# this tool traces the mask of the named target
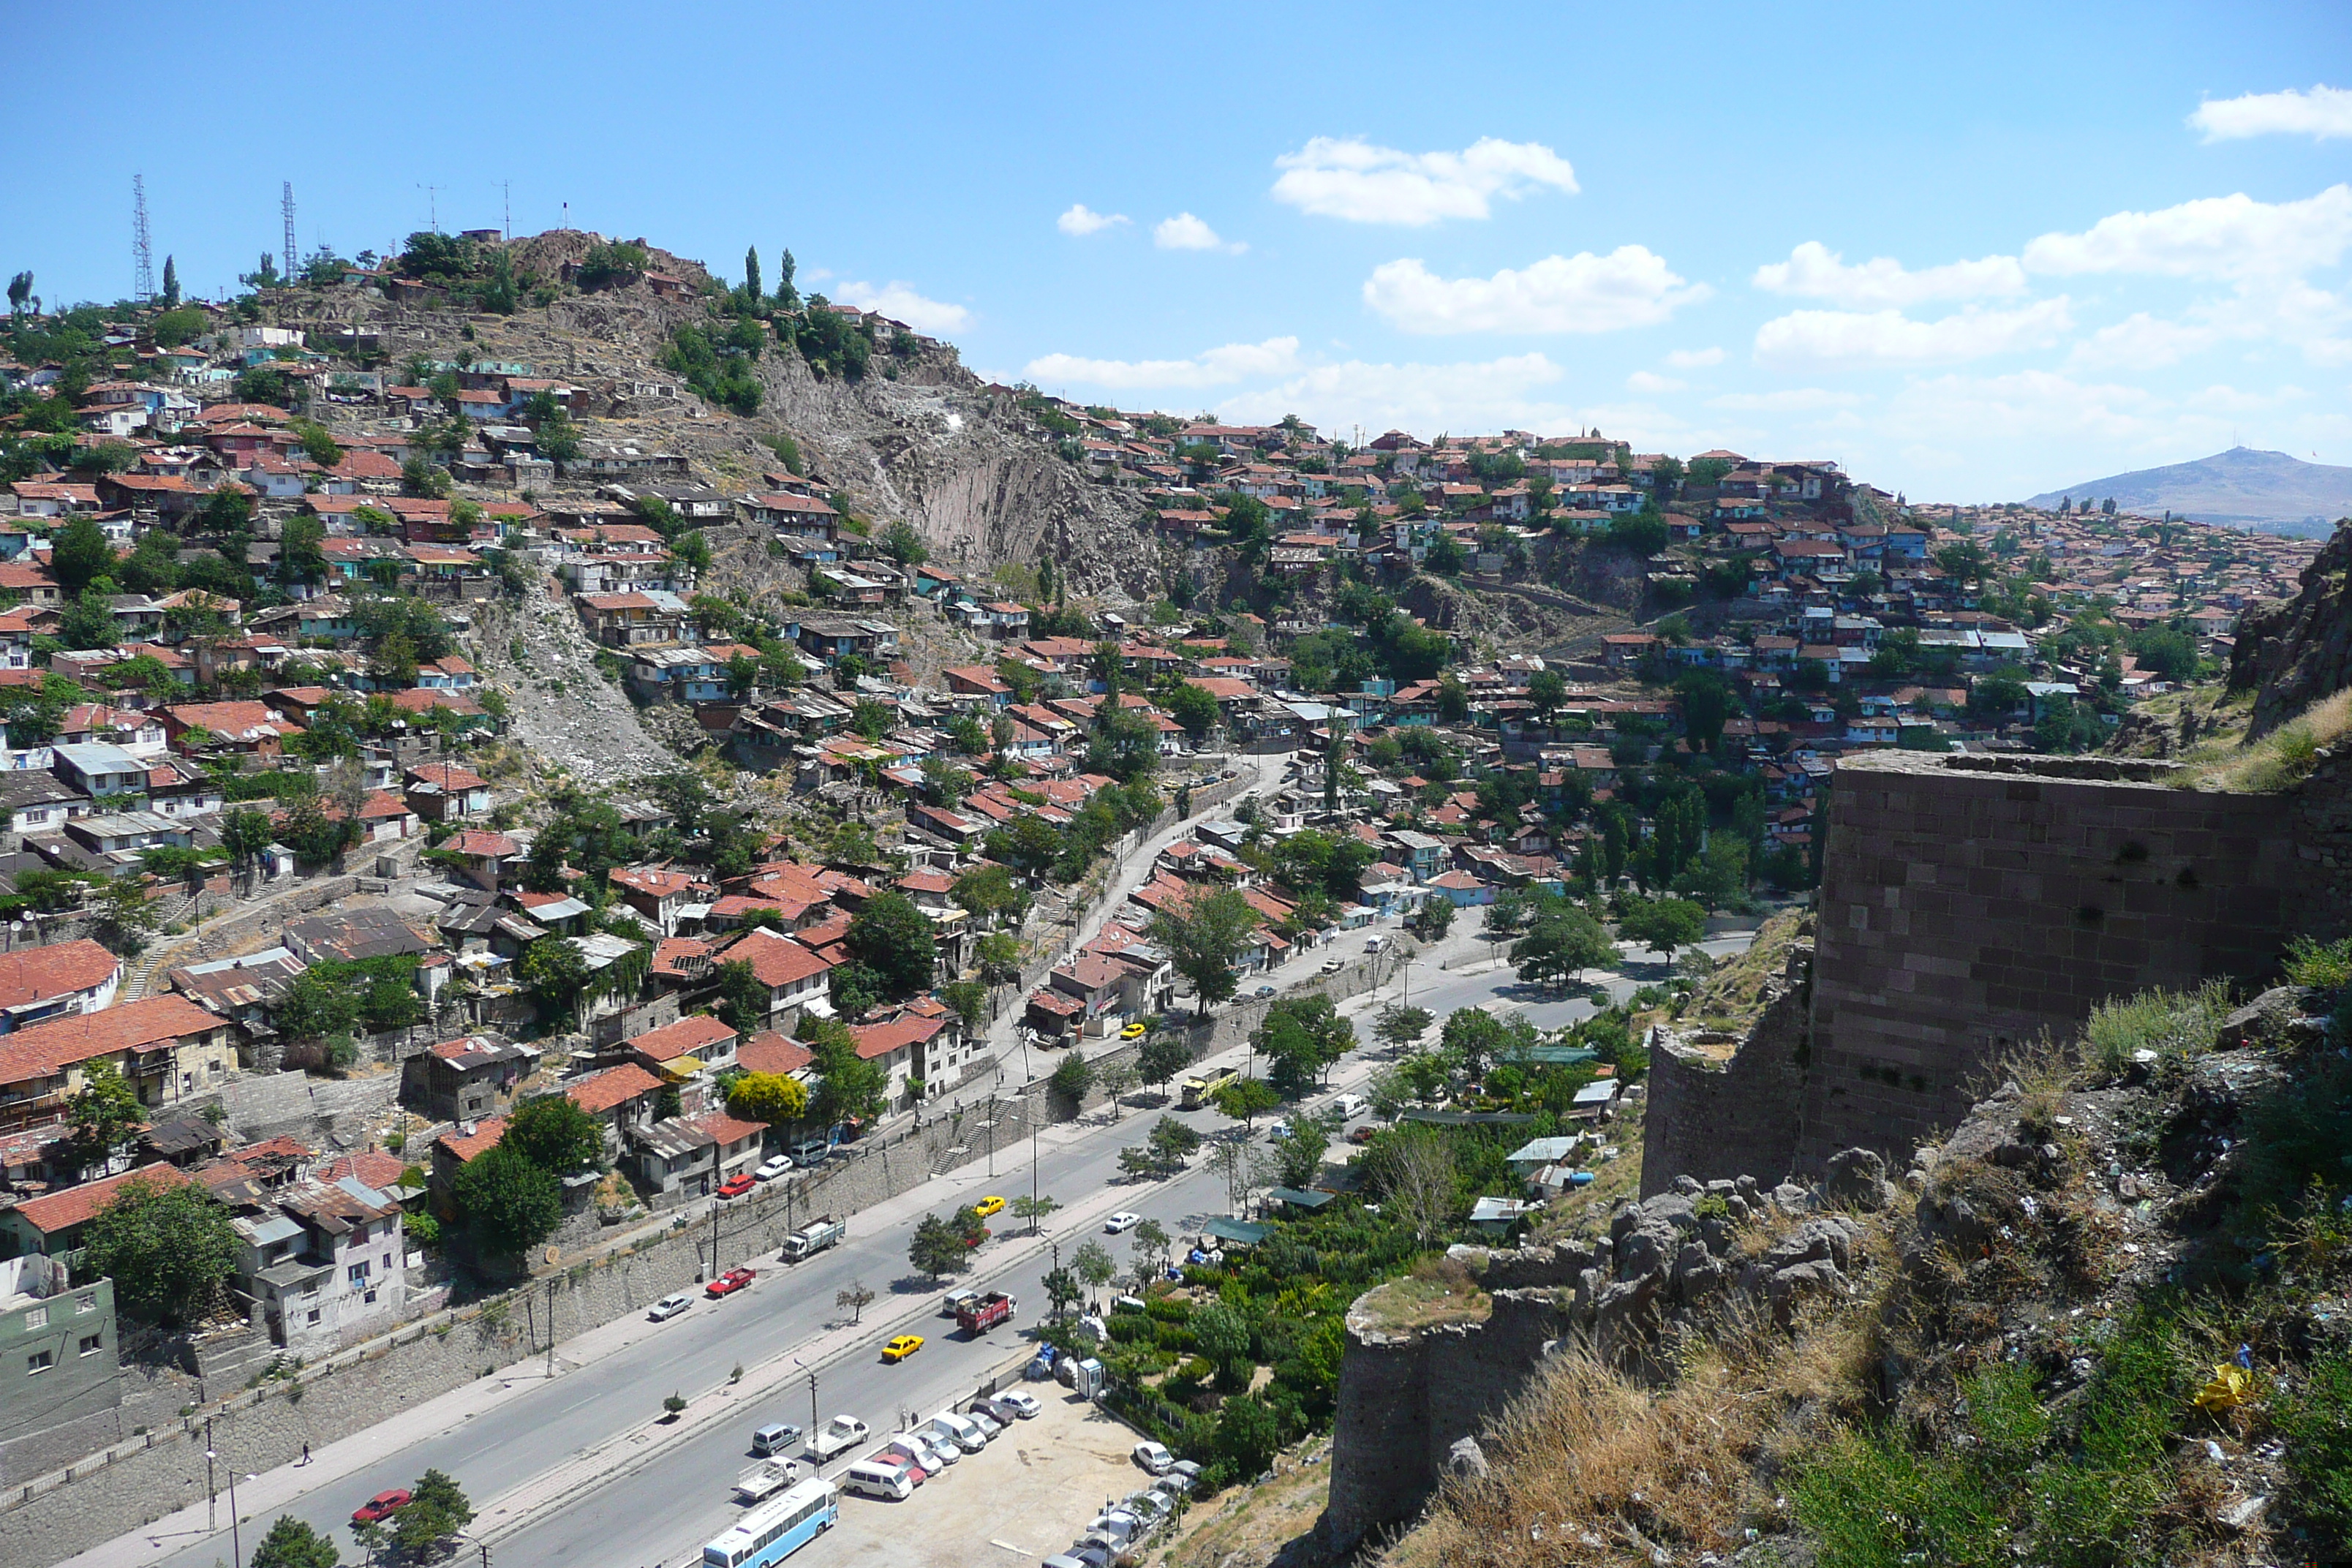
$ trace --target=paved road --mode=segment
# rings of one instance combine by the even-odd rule
[[[436,1467],[458,1479],[478,1507],[614,1436],[644,1429],[672,1391],[694,1397],[818,1334],[838,1317],[835,1293],[859,1279],[877,1291],[853,1350],[816,1363],[819,1417],[848,1412],[885,1433],[905,1410],[922,1417],[971,1392],[980,1380],[1020,1354],[1045,1303],[1041,1281],[1051,1256],[991,1265],[1018,1248],[1013,1220],[961,1285],[1010,1289],[1023,1305],[1013,1324],[971,1343],[936,1311],[944,1289],[908,1272],[906,1246],[919,1214],[992,1192],[1011,1197],[1029,1189],[1030,1164],[1010,1150],[999,1154],[993,1177],[982,1162],[853,1220],[845,1244],[789,1269],[761,1257],[762,1276],[751,1289],[718,1303],[701,1300],[685,1314],[589,1363],[545,1380],[533,1362],[509,1370],[516,1392],[429,1436],[376,1428],[383,1451],[290,1499],[258,1511],[245,1533],[247,1550],[281,1510],[333,1533],[349,1562],[362,1558],[347,1528],[350,1511],[375,1492]],[[741,1415],[659,1447],[640,1468],[610,1477],[558,1513],[497,1542],[498,1568],[644,1568],[687,1560],[734,1514],[727,1489],[750,1461],[748,1433],[768,1419],[808,1424],[812,1413],[804,1383],[745,1400]],[[1139,1140],[1153,1111],[1131,1110],[1116,1123],[1100,1114],[1037,1140],[1034,1187],[1070,1205],[1132,1209],[1181,1236],[1228,1207],[1223,1186],[1200,1160],[1171,1182],[1127,1185],[1116,1169],[1118,1149]],[[1366,1045],[1333,1072],[1329,1093],[1359,1087],[1380,1059],[1365,1017],[1403,994],[1439,1016],[1461,1005],[1522,1006],[1547,1028],[1591,1013],[1591,1004],[1518,996],[1507,966],[1488,965],[1468,920],[1414,960],[1409,976],[1344,1003]],[[147,1549],[143,1531],[85,1554],[91,1563],[165,1563],[172,1568],[212,1568],[230,1556],[225,1498],[218,1533],[183,1535],[167,1554]],[[925,1333],[927,1346],[904,1365],[881,1366],[877,1348],[892,1332]],[[1065,1257],[1100,1224],[1064,1221],[1059,1237]],[[1224,1125],[1214,1113],[1170,1111],[1207,1133]],[[290,1493],[305,1472],[287,1469],[264,1479]],[[1286,968],[1303,976],[1318,966],[1304,957]],[[1112,1239],[1113,1256],[1126,1267],[1129,1245]],[[1744,938],[1709,945],[1735,952]],[[1444,971],[1442,959],[1475,966]]]

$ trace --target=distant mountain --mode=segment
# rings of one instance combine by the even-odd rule
[[[2352,468],[2306,463],[2284,453],[2239,447],[2200,460],[2098,479],[2030,498],[2026,505],[2051,509],[2066,496],[2095,502],[2113,497],[2119,508],[2143,512],[2165,510],[2200,521],[2285,533],[2326,535],[2336,520],[2352,514]]]

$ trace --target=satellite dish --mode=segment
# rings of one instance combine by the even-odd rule
[[[545,1262],[551,1265],[557,1262],[560,1257],[560,1247],[551,1245],[545,1248],[544,1258]]]

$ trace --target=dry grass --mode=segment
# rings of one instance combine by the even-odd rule
[[[2301,714],[2247,747],[2213,748],[2220,754],[2207,755],[2207,747],[2197,748],[2197,767],[2178,776],[2180,786],[2238,793],[2272,793],[2291,789],[2311,772],[2320,751],[2352,731],[2352,688],[2315,702]]]
[[[1790,948],[1800,936],[1808,911],[1791,910],[1772,917],[1759,929],[1749,949],[1723,962],[1694,990],[1677,1025],[1684,1029],[1711,1029],[1743,1035],[1761,1012],[1765,982],[1778,979],[1785,970]]]
[[[1492,1299],[1479,1289],[1464,1264],[1444,1256],[1419,1260],[1407,1276],[1388,1282],[1361,1297],[1350,1312],[1373,1331],[1402,1332],[1448,1323],[1483,1321],[1492,1310]]]
[[[1482,1568],[1537,1564],[1580,1568],[1688,1560],[1696,1552],[1736,1551],[1748,1524],[1775,1521],[1774,1499],[1755,1480],[1759,1460],[1799,1443],[1780,1431],[1793,1411],[1805,1412],[1804,1424],[1856,1408],[1869,1363],[1869,1303],[1859,1300],[1822,1311],[1793,1341],[1765,1327],[1733,1324],[1685,1341],[1677,1377],[1665,1390],[1649,1389],[1583,1352],[1563,1354],[1485,1442],[1496,1476],[1487,1481],[1449,1481],[1431,1519],[1388,1554],[1389,1568]]]

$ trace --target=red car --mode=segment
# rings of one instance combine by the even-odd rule
[[[412,1499],[411,1491],[404,1488],[380,1492],[354,1511],[352,1521],[354,1525],[375,1523],[387,1518],[410,1502]]]
[[[756,1184],[754,1177],[747,1173],[730,1179],[716,1190],[720,1198],[732,1199],[751,1191]]]
[[[746,1268],[738,1268],[730,1270],[708,1284],[705,1294],[710,1299],[719,1299],[748,1287],[756,1277],[756,1271]]]

